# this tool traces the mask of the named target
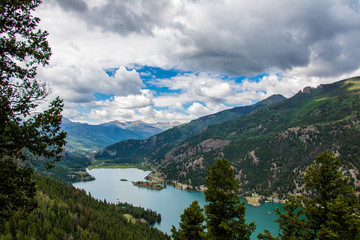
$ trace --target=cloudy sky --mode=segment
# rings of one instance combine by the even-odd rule
[[[40,28],[49,32],[48,38],[53,53],[49,66],[38,70],[38,77],[48,82],[52,89],[52,97],[61,96],[65,103],[64,116],[76,121],[98,123],[114,120],[126,121],[141,120],[146,122],[171,121],[186,121],[236,106],[252,104],[273,94],[280,94],[290,97],[306,86],[316,86],[321,83],[329,83],[349,77],[360,75],[360,0],[259,0],[255,1],[237,0],[45,0],[33,15],[41,17]]]

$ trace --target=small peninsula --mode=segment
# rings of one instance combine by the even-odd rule
[[[137,182],[133,182],[132,181],[133,185],[140,187],[156,190],[160,190],[166,188],[166,186],[161,184],[151,183],[153,182],[141,181],[135,181]]]

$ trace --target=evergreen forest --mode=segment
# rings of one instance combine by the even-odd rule
[[[85,190],[80,190],[49,177],[45,177],[34,173],[31,180],[36,186],[36,194],[34,198],[34,208],[29,212],[20,210],[12,213],[12,215],[5,218],[0,218],[0,239],[88,239],[106,239],[110,240],[117,239],[170,239],[167,235],[155,228],[151,227],[146,223],[139,220],[143,218],[150,222],[158,221],[159,215],[143,209],[139,209],[127,204],[111,204],[97,200],[86,194]],[[129,221],[123,214],[132,214],[138,221]]]

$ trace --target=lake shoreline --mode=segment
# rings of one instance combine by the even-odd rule
[[[248,204],[254,206],[254,207],[258,207],[265,203],[271,202],[275,203],[284,204],[285,200],[281,199],[280,200],[277,196],[265,197],[265,196],[254,193],[253,192],[252,196],[241,196],[240,194],[240,197],[245,199]],[[204,185],[202,185],[194,188],[193,186],[181,183],[177,181],[173,180],[171,183],[167,184],[172,186],[177,189],[188,191],[193,192],[191,191],[199,192],[203,192],[208,188]],[[166,181],[162,178],[160,173],[156,173],[152,172],[146,178],[151,182],[155,184],[165,184]]]
[[[249,196],[243,197],[246,201],[248,204],[253,206],[258,207],[265,203],[269,203],[271,202],[275,203],[284,204],[285,202],[285,200],[280,199],[276,197],[266,197],[261,195],[255,194],[251,195],[253,196]]]
[[[181,215],[188,206],[194,201],[198,201],[200,206],[203,207],[206,205],[205,197],[203,191],[184,191],[180,188],[176,188],[172,185],[168,184],[166,189],[158,191],[134,186],[131,182],[142,181],[146,181],[146,177],[150,174],[150,171],[143,171],[135,168],[109,169],[111,168],[98,169],[88,170],[88,173],[97,178],[93,181],[73,183],[76,188],[83,189],[92,196],[97,199],[111,203],[126,202],[135,206],[139,206],[145,209],[151,209],[161,214],[162,221],[153,225],[153,226],[166,233],[171,234],[171,230],[172,226],[178,227]],[[268,228],[272,233],[276,234],[279,225],[275,221],[277,217],[273,212],[275,207],[282,207],[278,204],[269,202],[261,205],[260,207],[253,207],[245,202],[247,210],[246,213],[246,218],[249,222],[256,221],[257,227],[250,239],[255,240],[258,233],[262,232]],[[155,174],[156,180],[160,180],[160,173]],[[126,178],[129,181],[119,181]]]
[[[177,189],[186,191],[191,192],[203,192],[207,189],[205,185],[202,185],[197,188],[187,184],[180,183],[174,180],[172,182],[168,183],[162,178],[161,173],[152,171],[146,178],[148,182],[142,181],[145,183],[136,183],[132,182],[134,186],[155,190],[160,190],[166,188],[166,185],[170,185]],[[262,205],[262,204],[271,202],[275,203],[284,204],[286,200],[277,198],[276,196],[267,197],[254,193],[250,196],[239,196],[247,201],[245,202],[251,206],[258,207]],[[115,164],[103,165],[99,164],[97,165],[92,165],[87,168],[86,167],[86,171],[96,169],[136,169],[144,171],[151,171],[150,167],[145,167],[139,164]],[[159,187],[159,185],[160,185],[165,187]]]
[[[135,186],[149,189],[156,190],[161,190],[166,188],[166,185],[159,184],[151,182],[143,181],[138,181],[134,182],[133,180],[132,184]]]

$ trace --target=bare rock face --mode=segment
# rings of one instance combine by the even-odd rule
[[[253,164],[257,166],[259,164],[260,160],[255,154],[255,151],[251,151],[249,154],[249,155],[253,160]]]
[[[305,93],[311,93],[312,89],[312,88],[308,86],[304,88],[302,92]]]

